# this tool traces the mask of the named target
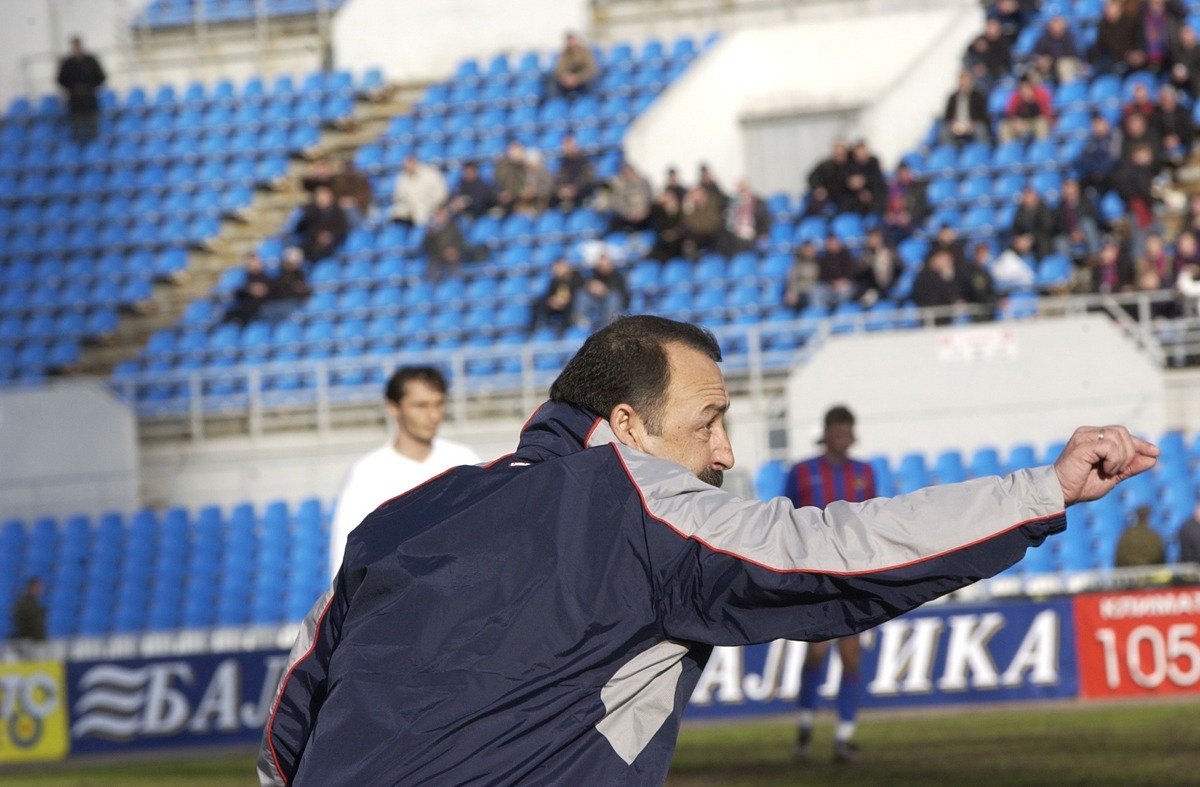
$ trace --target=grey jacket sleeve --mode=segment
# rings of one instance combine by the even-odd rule
[[[856,503],[836,502],[825,509],[795,507],[784,497],[765,502],[745,500],[705,484],[681,467],[622,446],[616,449],[643,502],[649,557],[658,591],[664,633],[669,637],[713,644],[745,644],[783,638],[813,641],[847,635],[876,625],[932,599],[1003,570],[1020,560],[1026,550],[1066,527],[1062,492],[1053,469],[1046,467],[926,489],[911,494]]]

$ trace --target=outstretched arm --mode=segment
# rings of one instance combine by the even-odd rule
[[[1053,465],[1064,493],[1064,501],[1067,505],[1094,500],[1104,496],[1121,481],[1155,467],[1160,452],[1157,446],[1133,436],[1124,426],[1112,425],[1100,427],[1085,426],[1077,428]]]

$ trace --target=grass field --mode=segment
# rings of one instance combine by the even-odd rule
[[[1067,705],[1049,708],[1028,706],[1002,709],[863,715],[858,737],[865,759],[855,765],[833,765],[830,756],[832,725],[818,726],[812,761],[801,767],[789,759],[793,733],[790,720],[694,725],[684,729],[668,783],[673,786],[810,784],[859,785],[956,784],[991,785],[1200,785],[1200,699],[1148,704]],[[150,785],[216,787],[253,785],[254,756],[221,754],[142,763],[66,765],[38,771],[0,772],[0,784],[75,787]]]

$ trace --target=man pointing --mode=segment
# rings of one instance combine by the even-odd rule
[[[263,784],[556,783],[660,783],[665,778],[685,706],[714,645],[754,644],[780,638],[815,641],[859,632],[978,579],[1000,572],[1065,525],[1064,505],[1101,496],[1123,478],[1153,467],[1158,450],[1119,427],[1079,428],[1054,466],[935,488],[898,498],[797,509],[781,497],[765,503],[742,499],[717,488],[734,459],[723,420],[730,401],[719,367],[720,350],[712,335],[694,325],[637,315],[619,320],[590,337],[551,387],[551,399],[527,422],[515,453],[484,467],[459,467],[374,511],[349,537],[342,568],[301,628],[264,734],[258,769]]]

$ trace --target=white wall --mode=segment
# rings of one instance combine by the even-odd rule
[[[521,52],[531,49],[550,51],[561,47],[563,34],[568,30],[584,31],[588,17],[586,0],[510,0],[500,3],[489,0],[352,0],[344,5],[334,19],[333,40],[335,58],[339,68],[361,69],[377,65],[393,81],[437,80],[447,78],[459,61],[467,57],[485,57],[503,52]]]
[[[136,423],[132,413],[103,387],[92,382],[74,381],[43,388],[15,389],[0,391],[0,512],[5,516],[63,515],[78,511],[95,512],[110,508],[125,510],[138,506],[137,475],[139,466]]]
[[[3,21],[0,26],[0,104],[6,109],[9,101],[17,95],[52,93],[58,89],[54,81],[57,59],[67,53],[69,37],[78,34],[83,38],[87,47],[101,56],[102,61],[111,60],[126,21],[146,0],[3,0]]]
[[[747,174],[741,119],[758,115],[769,116],[861,109],[860,131],[889,167],[922,136],[956,79],[957,64],[969,39],[982,28],[979,4],[954,2],[931,10],[813,19],[762,29],[745,29],[728,34],[678,81],[630,128],[625,150],[639,168],[656,179],[672,163],[691,173],[699,162],[707,161],[721,181],[729,183]],[[799,182],[789,190],[799,191]]]
[[[858,416],[859,456],[957,448],[966,452],[987,444],[1003,450],[1018,442],[1032,442],[1040,447],[1067,438],[1075,426],[1120,423],[1152,437],[1164,431],[1164,376],[1107,317],[1092,316],[876,334],[835,336],[789,378],[789,450],[793,457],[812,452],[823,412],[832,404],[846,403]]]

